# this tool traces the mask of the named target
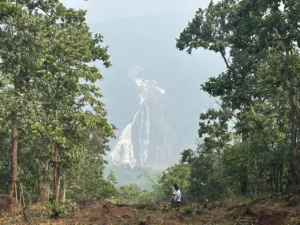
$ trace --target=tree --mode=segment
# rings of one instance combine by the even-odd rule
[[[90,160],[87,156],[92,152],[100,158],[99,177],[101,181],[104,161],[101,156],[106,152],[109,139],[114,136],[113,131],[114,127],[107,122],[105,107],[100,99],[102,96],[99,89],[94,83],[102,79],[102,75],[96,67],[89,65],[94,61],[102,61],[106,68],[110,66],[109,56],[107,52],[107,47],[102,46],[102,36],[98,34],[94,35],[90,32],[85,20],[85,11],[81,10],[68,9],[56,0],[50,0],[45,2],[20,1],[16,3],[11,1],[0,2],[1,6],[0,53],[0,84],[1,92],[0,97],[3,104],[1,111],[4,120],[9,119],[12,125],[11,184],[9,188],[9,193],[12,197],[18,179],[17,172],[17,159],[18,145],[23,150],[19,153],[23,156],[27,156],[26,163],[22,163],[22,179],[29,182],[29,175],[25,176],[23,171],[27,170],[33,178],[37,175],[38,186],[42,191],[44,184],[51,180],[48,176],[49,172],[53,169],[53,201],[59,200],[60,181],[63,176],[63,183],[67,185],[65,173],[83,159]],[[97,147],[92,146],[93,134],[101,141]],[[35,164],[39,168],[38,172],[33,170]],[[29,155],[37,157],[32,160]],[[8,127],[2,127],[8,132]]]
[[[300,172],[296,154],[297,143],[296,141],[298,133],[297,128],[298,119],[297,112],[299,110],[297,106],[297,94],[296,90],[299,80],[299,52],[300,45],[298,41],[300,36],[300,34],[298,30],[299,26],[298,22],[300,19],[299,15],[295,13],[299,8],[299,1],[279,1],[269,2],[268,1],[248,3],[245,1],[239,2],[236,16],[241,16],[241,20],[234,19],[234,24],[236,31],[240,36],[239,40],[235,34],[232,42],[237,47],[242,47],[243,51],[256,52],[262,52],[263,57],[270,51],[276,51],[282,60],[283,63],[280,70],[275,75],[284,89],[288,92],[288,100],[290,104],[291,115],[290,116],[290,143],[291,165],[292,171],[298,183],[300,182]],[[251,23],[260,29],[255,31],[250,29],[242,29]],[[245,13],[245,8],[241,8],[243,5],[249,10]],[[261,62],[262,59],[257,58],[257,62]]]
[[[203,89],[213,96],[221,98],[223,102],[229,107],[232,115],[236,115],[238,131],[241,132],[242,139],[245,143],[249,141],[249,133],[242,118],[250,111],[253,104],[272,101],[272,95],[279,91],[286,99],[290,104],[290,108],[284,108],[286,114],[291,111],[289,118],[290,122],[290,164],[295,178],[299,183],[299,169],[297,163],[296,145],[298,117],[298,113],[297,99],[298,93],[296,89],[299,81],[299,16],[296,12],[299,7],[299,1],[245,1],[224,0],[215,4],[212,1],[206,10],[199,9],[196,14],[195,18],[181,34],[177,41],[177,47],[181,50],[187,49],[188,53],[200,47],[214,51],[221,55],[227,68],[225,72],[216,77],[210,78],[209,81],[202,85]]]
[[[94,129],[97,127],[103,127],[103,135],[112,136],[112,128],[105,119],[106,113],[100,100],[101,95],[94,83],[102,78],[102,76],[95,67],[86,64],[91,61],[103,60],[106,67],[110,66],[107,48],[100,46],[102,39],[102,35],[97,35],[93,36],[85,22],[85,11],[80,11],[68,10],[60,5],[57,11],[58,15],[67,22],[53,25],[52,36],[49,43],[49,58],[44,62],[45,71],[49,71],[58,78],[49,77],[48,84],[48,92],[45,97],[50,100],[43,105],[48,114],[47,117],[51,118],[51,122],[53,129],[50,137],[54,145],[53,150],[54,184],[54,200],[58,199],[61,167],[73,163],[68,160],[73,158],[72,154],[77,154],[84,149],[84,139],[78,138],[89,129]],[[82,107],[91,107],[91,110],[87,110]],[[82,84],[81,80],[86,80]],[[64,160],[60,164],[59,160]],[[80,151],[77,153],[74,150]]]
[[[222,198],[226,193],[226,180],[222,179],[223,172],[222,155],[225,149],[229,148],[232,134],[228,129],[228,118],[224,111],[220,110],[209,109],[207,112],[200,115],[200,120],[198,134],[201,139],[196,150],[187,149],[182,152],[182,161],[188,163],[190,170],[190,174],[188,177],[189,184],[187,190],[192,194],[199,197],[201,201],[212,200],[216,200]]]
[[[175,183],[179,186],[182,193],[187,194],[190,180],[190,165],[188,164],[178,163],[166,169],[163,173],[160,179],[160,183],[164,192],[165,196],[166,196],[170,199],[171,199],[172,193],[172,187]]]
[[[107,179],[112,185],[116,185],[117,183],[117,179],[113,170],[110,170],[109,174],[107,178]]]
[[[38,61],[42,56],[41,46],[43,46],[43,41],[36,38],[44,27],[41,22],[40,18],[34,16],[28,13],[28,12],[21,2],[16,4],[9,1],[2,4],[4,13],[1,17],[0,44],[1,46],[0,53],[1,65],[0,63],[2,91],[3,102],[7,101],[7,115],[12,125],[12,139],[11,162],[11,181],[9,189],[9,195],[13,195],[17,179],[17,161],[18,139],[19,139],[18,130],[20,119],[26,117],[24,112],[28,112],[32,104],[28,104],[28,98],[30,94],[31,78],[32,72],[38,70],[39,66]]]

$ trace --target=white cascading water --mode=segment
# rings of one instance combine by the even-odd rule
[[[127,125],[122,132],[116,144],[112,150],[110,156],[113,162],[120,162],[125,164],[129,164],[132,168],[135,166],[137,161],[134,155],[134,147],[132,137],[132,127],[136,120],[137,117],[140,113],[140,125],[139,129],[138,138],[140,153],[140,165],[148,165],[148,153],[150,141],[150,115],[149,111],[148,100],[154,95],[161,94],[165,94],[165,90],[157,86],[157,82],[152,80],[143,79],[138,77],[138,73],[142,71],[139,67],[136,67],[129,77],[134,80],[136,84],[141,91],[141,93],[139,96],[139,104],[140,106],[134,116],[132,122]]]

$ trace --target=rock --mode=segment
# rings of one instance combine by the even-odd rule
[[[11,211],[17,208],[17,205],[16,200],[8,195],[0,194],[0,212],[9,211]]]
[[[145,221],[140,221],[139,225],[151,225],[151,219],[149,215]]]

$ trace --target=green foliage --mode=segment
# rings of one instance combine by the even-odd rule
[[[162,178],[160,174],[155,174],[153,175],[145,173],[145,174],[140,175],[141,179],[143,177],[151,183],[151,185],[147,188],[143,188],[140,186],[136,184],[132,183],[133,184],[123,185],[119,186],[118,189],[117,194],[112,198],[110,199],[115,202],[129,204],[150,204],[160,202],[166,200],[170,201],[170,197],[165,195],[165,192],[164,187],[160,182]],[[170,188],[168,187],[168,188],[170,192]]]
[[[91,150],[89,155],[85,155],[80,161],[78,165],[71,167],[73,168],[68,169],[66,174],[68,182],[69,190],[67,194],[68,198],[78,200],[82,199],[99,198],[109,198],[117,194],[116,185],[116,180],[112,169],[107,179],[104,178],[103,173],[105,162],[102,157],[98,154],[98,150],[94,152]],[[94,147],[100,147],[95,143],[93,142]]]
[[[110,172],[107,178],[107,179],[112,185],[116,185],[117,183],[117,179],[115,175],[115,172],[112,170],[110,170]]]
[[[150,177],[155,176],[156,172],[151,169],[152,168],[146,167],[142,167],[138,166],[133,168],[128,165],[124,164],[125,165],[113,165],[109,164],[105,167],[104,174],[105,176],[109,176],[110,170],[113,170],[118,182],[118,186],[124,186],[131,184],[135,184],[145,189],[151,188],[152,184],[151,179],[148,179],[150,175]]]
[[[76,191],[88,189],[88,178],[93,178],[93,183],[96,190],[91,196],[100,195],[102,185],[112,188],[113,184],[103,178],[104,161],[103,156],[108,149],[108,143],[110,138],[114,137],[114,128],[106,119],[107,113],[104,105],[101,101],[102,94],[96,84],[102,79],[102,75],[96,67],[92,66],[91,62],[101,61],[105,67],[111,66],[107,47],[102,45],[103,37],[99,34],[93,34],[89,29],[86,22],[86,12],[82,10],[68,9],[57,0],[50,0],[46,2],[18,1],[1,1],[0,14],[0,99],[2,103],[0,109],[0,125],[1,145],[0,172],[2,179],[0,186],[1,192],[5,193],[8,188],[8,183],[18,179],[17,188],[23,187],[27,201],[46,201],[47,192],[53,189],[53,200],[59,200],[59,184],[71,190],[69,196],[76,196]],[[17,173],[12,170],[10,175],[7,168],[15,162],[18,168]],[[18,136],[12,140],[12,131]],[[8,150],[12,149],[12,160]],[[82,165],[85,170],[80,169],[77,165]]]
[[[300,181],[299,145],[297,141],[300,137],[298,130],[300,123],[299,93],[300,77],[300,16],[299,12],[300,4],[298,0],[257,1],[239,0],[226,0],[210,3],[206,9],[199,9],[194,18],[183,31],[175,44],[179,50],[186,50],[190,55],[195,49],[202,48],[220,54],[226,67],[224,72],[207,80],[200,88],[219,100],[219,107],[201,113],[198,132],[200,140],[197,149],[183,151],[181,161],[163,172],[162,177],[145,168],[131,168],[123,166],[114,171],[110,170],[106,180],[103,175],[106,162],[103,157],[108,149],[109,139],[114,137],[114,128],[107,120],[107,113],[101,99],[102,95],[96,83],[102,79],[102,74],[90,63],[100,61],[106,67],[111,66],[107,45],[103,47],[103,37],[99,34],[92,34],[86,22],[86,11],[70,9],[56,0],[40,1],[0,1],[0,175],[1,179],[0,191],[4,193],[8,188],[11,195],[17,189],[20,196],[15,196],[28,202],[49,200],[46,196],[52,189],[54,202],[50,215],[59,217],[65,211],[57,202],[60,196],[63,201],[65,193],[71,199],[90,198],[109,198],[121,203],[152,203],[157,201],[170,199],[172,184],[177,183],[184,194],[190,194],[198,197],[204,202],[242,195],[259,195],[271,192],[283,192],[285,187]],[[139,180],[134,184],[130,184],[125,180]],[[59,193],[60,189],[67,192]]]
[[[172,166],[163,171],[161,179],[160,178],[161,187],[166,197],[170,198],[171,200],[172,194],[172,188],[175,183],[180,187],[181,192],[187,194],[189,190],[188,189],[190,182],[191,169],[189,164],[184,164],[180,163]]]
[[[300,204],[300,199],[299,195],[295,195],[291,196],[292,197],[288,200],[288,204],[286,204],[290,207],[297,206]]]
[[[116,200],[116,202],[128,204],[149,203],[151,201],[150,196],[150,194],[146,191],[148,190],[144,190],[140,187],[134,184],[130,184],[132,185],[120,186],[118,189],[118,196]]]
[[[63,205],[58,202],[54,202],[51,206],[50,211],[49,209],[49,214],[51,218],[60,217],[65,216],[66,214],[66,209]]]
[[[210,154],[204,154],[201,149],[201,146],[199,146],[199,149],[193,153],[193,158],[191,162],[190,160],[191,171],[189,179],[189,183],[188,192],[189,193],[200,198],[203,203],[208,199],[210,201],[219,199],[223,197],[226,192],[226,182],[223,178],[222,169],[223,171],[221,164],[217,162],[218,155],[212,153]]]
[[[167,199],[165,192],[164,186],[161,185],[160,182],[162,180],[162,176],[160,173],[150,174],[145,173],[140,177],[145,177],[150,183],[151,184],[150,188],[147,189],[149,194],[149,199],[151,199],[151,202],[158,202]],[[143,193],[147,194],[147,191]]]
[[[300,137],[296,127],[299,126],[299,96],[300,66],[299,59],[300,41],[299,25],[300,17],[295,12],[300,8],[299,1],[268,1],[227,0],[214,3],[212,1],[207,8],[198,10],[194,18],[183,31],[177,40],[176,47],[180,50],[186,50],[190,54],[196,49],[201,48],[216,52],[223,58],[227,70],[217,76],[209,78],[207,82],[201,85],[202,89],[212,96],[219,98],[220,102],[218,109],[210,109],[200,115],[199,132],[200,143],[197,150],[185,150],[182,154],[183,161],[190,163],[191,171],[189,186],[190,193],[198,196],[203,200],[212,200],[241,195],[258,195],[271,192],[283,192],[285,187],[300,180],[297,139]]]
[[[191,207],[185,207],[182,209],[184,214],[189,215],[193,214],[193,208]]]

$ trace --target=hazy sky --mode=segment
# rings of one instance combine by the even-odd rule
[[[154,14],[168,13],[182,11],[188,11],[195,12],[199,7],[203,7],[207,6],[210,0],[90,0],[86,1],[82,0],[60,0],[69,7],[80,8],[88,10],[87,17],[88,23],[93,23],[103,21],[116,19],[120,18],[133,17],[145,15]]]

